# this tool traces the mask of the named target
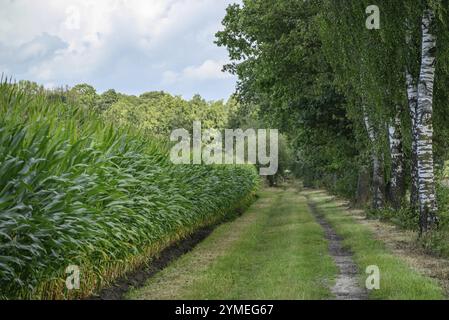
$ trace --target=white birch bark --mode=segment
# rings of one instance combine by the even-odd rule
[[[432,10],[428,9],[423,13],[422,24],[422,50],[420,76],[418,84],[418,100],[416,125],[418,134],[417,140],[418,187],[420,216],[420,224],[421,232],[426,232],[433,228],[437,222],[436,214],[437,208],[435,190],[433,152],[433,128],[432,124],[433,92],[435,73],[435,63],[436,39],[431,29],[434,22],[434,14]]]
[[[375,130],[371,123],[367,112],[365,108],[363,108],[364,114],[364,123],[370,140],[372,144],[372,162],[373,166],[372,187],[372,196],[373,194],[372,205],[373,209],[383,209],[385,201],[384,191],[384,187],[383,164],[382,158],[377,151],[375,146],[376,142],[376,135]]]
[[[402,138],[401,127],[400,110],[401,110],[399,106],[397,106],[397,112],[394,118],[392,123],[389,124],[389,142],[390,146],[391,166],[391,176],[389,192],[391,203],[394,209],[400,209],[402,199],[404,195],[404,158]]]
[[[411,161],[411,183],[410,204],[413,211],[417,211],[419,199],[418,196],[418,174],[417,151],[417,139],[418,135],[417,128],[417,115],[418,93],[418,88],[416,82],[410,72],[407,69],[406,73],[407,95],[408,99],[409,113],[411,121],[411,136],[412,140]]]

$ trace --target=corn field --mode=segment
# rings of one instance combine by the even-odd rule
[[[0,90],[0,297],[6,299],[69,299],[86,297],[128,272],[146,263],[163,249],[202,227],[215,223],[234,213],[237,208],[247,205],[253,197],[259,183],[256,170],[251,166],[205,166],[173,165],[169,160],[167,146],[132,129],[116,128],[103,122],[97,115],[85,109],[41,95],[27,95],[16,86],[2,81]],[[70,265],[79,265],[81,289],[67,291],[65,269]]]

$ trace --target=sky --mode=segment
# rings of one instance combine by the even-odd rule
[[[236,78],[221,71],[222,65],[228,62],[227,49],[217,47],[213,42],[215,33],[222,28],[221,23],[228,5],[239,0],[40,0],[0,0],[0,72],[17,80],[31,80],[50,87],[88,83],[95,87],[99,93],[112,89],[124,93],[137,95],[149,91],[162,90],[188,99],[198,93],[208,100],[226,99],[234,92]]]

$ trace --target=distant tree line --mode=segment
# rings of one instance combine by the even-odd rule
[[[170,144],[169,140],[171,132],[176,129],[182,128],[192,132],[193,122],[200,121],[203,129],[209,128],[218,130],[240,128],[244,130],[250,129],[266,128],[258,113],[239,102],[233,94],[228,100],[207,101],[198,94],[194,95],[190,100],[161,91],[149,91],[138,96],[119,93],[112,89],[99,94],[94,87],[88,84],[79,84],[72,87],[66,87],[47,89],[34,82],[23,80],[18,83],[19,87],[29,94],[45,96],[49,99],[76,105],[89,111],[93,111],[106,122],[140,131],[151,139],[155,139],[164,143]],[[269,185],[276,185],[288,175],[292,160],[290,145],[286,136],[281,135],[279,139],[279,169],[276,175],[267,177]]]
[[[226,128],[231,118],[236,116],[239,104],[232,96],[226,102],[222,100],[214,101],[207,101],[199,95],[195,95],[189,100],[161,91],[154,91],[146,92],[138,96],[119,93],[112,89],[99,94],[94,87],[88,84],[78,84],[71,88],[69,87],[46,89],[41,85],[31,81],[21,80],[18,84],[22,89],[31,94],[43,93],[50,99],[73,102],[82,107],[93,110],[106,120],[122,126],[130,126],[162,139],[168,139],[172,130],[179,128],[191,129],[194,121],[201,121],[204,128],[215,128],[219,129]]]

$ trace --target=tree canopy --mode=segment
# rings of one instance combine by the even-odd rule
[[[238,76],[237,98],[243,105],[252,106],[264,122],[276,125],[287,134],[297,155],[297,171],[307,183],[326,186],[336,192],[355,197],[367,197],[362,194],[363,177],[371,177],[370,197],[374,209],[395,208],[410,205],[413,211],[419,208],[420,226],[424,232],[436,225],[437,198],[438,181],[434,180],[448,155],[447,135],[449,131],[445,124],[449,113],[447,100],[448,74],[448,3],[440,0],[404,1],[377,1],[375,8],[379,13],[378,27],[370,28],[366,20],[371,18],[373,5],[368,1],[305,1],[281,0],[276,2],[261,0],[244,0],[242,4],[231,4],[223,21],[224,30],[217,33],[217,45],[227,47],[231,63],[223,68]],[[405,198],[407,187],[412,193],[408,203]]]

